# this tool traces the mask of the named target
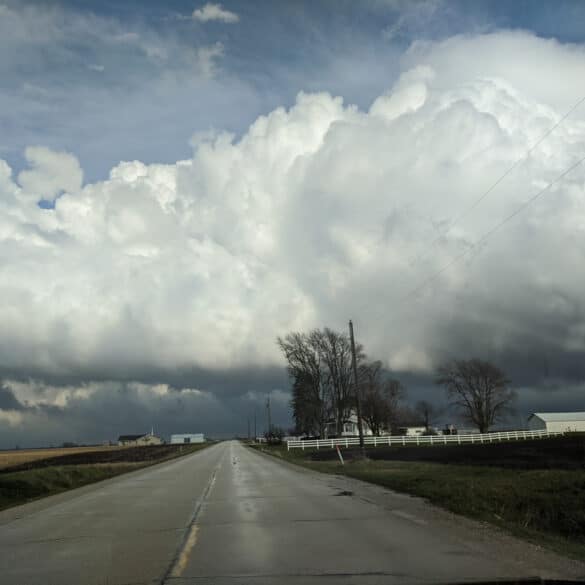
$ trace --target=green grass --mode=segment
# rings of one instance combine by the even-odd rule
[[[344,475],[384,486],[394,490],[422,497],[437,505],[455,513],[494,524],[530,541],[540,544],[577,558],[585,559],[585,470],[564,470],[546,469],[538,470],[508,469],[490,466],[468,466],[437,463],[398,461],[375,461],[371,460],[348,462],[343,467],[338,461],[312,461],[299,451],[287,451],[285,447],[270,447],[262,446],[261,450],[270,454],[321,472]]]
[[[21,471],[0,473],[0,510],[59,493],[153,465],[167,460],[186,455],[205,448],[207,444],[201,445],[192,445],[160,459],[137,462],[107,463],[71,465],[58,465]]]
[[[4,474],[0,475],[0,509],[6,508],[17,505],[36,499],[106,479],[142,467],[135,464],[128,464],[124,465],[82,465],[50,467]]]

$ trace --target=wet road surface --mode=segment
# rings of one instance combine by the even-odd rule
[[[423,501],[350,479],[311,472],[258,453],[234,441],[222,443],[186,457],[0,513],[0,582],[4,585],[59,585],[218,584],[321,584],[444,583],[533,577],[574,578],[585,576],[584,566],[519,541],[480,524],[443,512]]]

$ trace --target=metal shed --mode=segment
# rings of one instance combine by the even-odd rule
[[[190,433],[192,434],[175,434],[171,435],[171,444],[183,444],[204,443],[205,441],[204,434],[200,433],[196,434]]]
[[[550,432],[585,432],[585,412],[560,412],[552,413],[533,413],[528,419],[528,428],[531,430],[546,430]]]

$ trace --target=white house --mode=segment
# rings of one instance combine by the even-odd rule
[[[197,434],[175,434],[171,435],[170,444],[183,444],[204,443],[205,441],[204,434],[199,433]]]
[[[531,430],[546,430],[552,432],[577,432],[575,431],[585,432],[585,412],[562,412],[560,413],[533,413],[528,419],[528,428]]]
[[[347,437],[353,437],[359,435],[357,414],[353,411],[352,411],[349,417],[344,420],[342,424],[342,429],[338,436]],[[329,420],[326,425],[326,437],[337,436],[336,421],[334,420]],[[362,417],[362,428],[364,436],[372,436],[373,432]]]
[[[118,446],[137,446],[154,445],[158,445],[163,444],[163,440],[159,437],[155,436],[152,432],[147,434],[135,435],[120,435],[118,439]]]

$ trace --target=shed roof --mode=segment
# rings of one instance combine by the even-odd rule
[[[143,434],[139,434],[137,435],[120,435],[118,439],[118,441],[129,441],[136,440],[145,436],[147,435]]]
[[[528,418],[537,417],[546,422],[564,422],[585,421],[585,412],[550,412],[546,413],[534,413]]]

